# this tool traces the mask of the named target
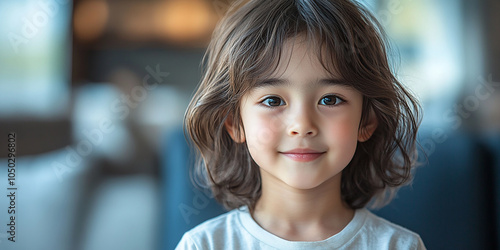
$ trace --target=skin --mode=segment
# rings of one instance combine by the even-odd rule
[[[322,84],[320,80],[336,78],[324,69],[314,53],[300,37],[288,40],[283,46],[283,57],[271,78],[277,78],[282,84],[267,84],[253,89],[243,96],[240,107],[243,127],[236,128],[228,122],[224,125],[234,140],[239,143],[246,143],[253,159],[259,166],[262,179],[262,196],[257,202],[252,217],[264,229],[284,239],[294,241],[314,241],[323,240],[341,231],[353,219],[354,213],[341,199],[341,173],[351,160],[355,152],[358,141],[367,141],[377,126],[376,119],[370,119],[366,126],[360,127],[363,97],[358,91],[341,83]],[[298,148],[308,148],[321,153],[318,158],[306,162],[295,160],[283,153]],[[242,132],[240,138],[235,138],[237,128]]]

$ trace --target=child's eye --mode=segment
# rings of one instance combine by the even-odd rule
[[[323,105],[334,106],[332,105],[337,105],[341,103],[345,102],[343,99],[337,96],[333,95],[326,95],[328,96],[324,96],[319,102],[319,104]]]
[[[262,103],[267,106],[272,107],[277,107],[283,105],[285,105],[284,101],[280,98],[275,96],[271,96],[264,99],[261,103]]]

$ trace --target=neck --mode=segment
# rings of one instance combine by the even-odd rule
[[[341,174],[314,188],[305,190],[293,188],[280,181],[274,181],[266,180],[266,178],[272,178],[262,172],[262,194],[256,205],[252,215],[257,223],[266,230],[278,236],[287,240],[298,241],[314,241],[323,240],[341,231],[353,218],[354,212],[342,201],[340,193],[340,186]]]

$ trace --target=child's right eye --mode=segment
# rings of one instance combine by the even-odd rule
[[[262,103],[267,106],[272,107],[277,107],[283,105],[285,105],[284,101],[281,98],[273,96],[272,97],[268,97],[264,99],[261,103]]]

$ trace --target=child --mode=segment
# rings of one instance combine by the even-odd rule
[[[206,73],[186,112],[185,121],[188,132],[200,154],[198,169],[206,179],[216,199],[232,211],[203,223],[185,234],[178,245],[179,249],[425,249],[420,237],[412,232],[376,216],[364,208],[369,202],[388,201],[396,188],[409,182],[414,164],[419,105],[391,73],[380,26],[371,14],[358,4],[349,0],[252,0],[236,2],[216,28],[205,58]]]

